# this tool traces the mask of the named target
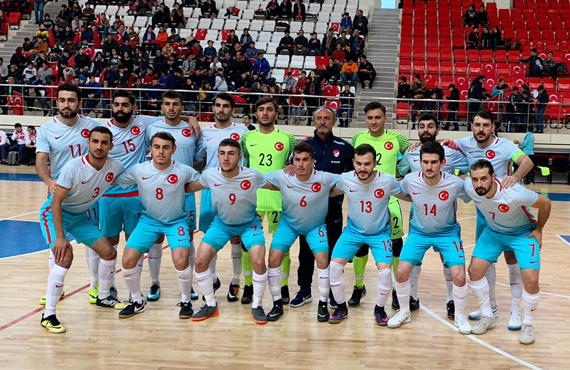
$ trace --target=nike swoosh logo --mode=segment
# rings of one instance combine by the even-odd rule
[[[388,293],[384,294],[385,293],[380,293],[380,295],[390,295]]]
[[[253,236],[258,236],[262,234],[260,233],[256,234],[253,234]]]
[[[205,140],[209,141],[213,139],[214,138],[208,138]]]
[[[326,241],[322,240],[321,239],[320,243],[324,243]]]
[[[149,177],[142,177],[142,180],[150,179],[152,176],[147,176]]]
[[[531,264],[534,264],[540,262],[538,261],[530,261]]]
[[[177,241],[181,242],[186,240],[185,239],[180,239]]]
[[[61,284],[56,284],[55,288],[56,287],[57,288],[61,288],[65,285]]]
[[[412,161],[416,162],[419,162],[419,159],[415,159]]]
[[[82,185],[86,184],[90,182],[90,180],[83,182],[81,182]]]
[[[293,188],[293,186],[291,186],[287,185],[287,188]]]
[[[251,147],[257,146],[257,144],[250,144]]]
[[[215,187],[221,186],[223,184],[214,184]]]
[[[391,258],[394,256],[390,255],[386,255],[386,258]]]
[[[421,194],[421,192],[413,192],[413,195],[417,195]]]
[[[348,191],[352,193],[353,192],[357,192],[357,190],[350,190]]]
[[[62,135],[63,136],[55,137],[56,141],[57,140],[61,138],[62,137],[64,136]]]

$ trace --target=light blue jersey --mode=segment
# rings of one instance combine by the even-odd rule
[[[151,122],[146,131],[145,147],[150,147],[150,143],[152,136],[158,132],[166,132],[171,134],[176,140],[176,152],[173,154],[172,159],[187,166],[193,167],[194,158],[198,139],[192,129],[189,127],[187,122],[181,121],[177,126],[172,126],[166,123],[164,117]]]
[[[477,208],[484,217],[489,228],[494,231],[506,234],[518,234],[526,232],[536,227],[536,221],[533,216],[528,207],[534,205],[538,200],[538,194],[518,184],[508,188],[502,188],[502,179],[497,178],[497,191],[493,198],[489,199],[485,196],[479,196],[476,192],[470,179],[466,179],[464,183],[465,189],[467,193],[474,201]]]
[[[388,208],[390,197],[399,193],[400,189],[397,181],[393,176],[379,172],[376,173],[375,177],[370,183],[366,184],[362,183],[358,178],[354,171],[341,174],[335,186],[345,193],[348,200],[348,223],[356,232],[367,235],[373,235],[378,233],[387,227],[390,217]]]
[[[102,125],[99,121],[85,116],[80,116],[77,122],[72,126],[68,126],[61,122],[57,116],[41,126],[38,132],[36,146],[36,152],[49,154],[50,158],[50,167],[52,179],[58,179],[60,172],[64,165],[74,158],[80,157],[88,153],[89,149],[87,143],[88,138],[91,130],[96,127]]]
[[[233,123],[225,129],[219,129],[214,125],[203,129],[197,143],[195,159],[201,162],[206,156],[206,162],[205,169],[216,168],[219,166],[219,161],[217,156],[219,144],[222,140],[231,138],[237,141],[241,144],[244,134],[249,130],[243,125],[237,125]]]
[[[444,172],[455,175],[455,171],[458,170],[465,174],[469,173],[469,163],[466,156],[461,151],[453,149],[447,146],[443,146],[446,162],[441,172]],[[421,171],[420,160],[420,156],[421,144],[412,151],[407,151],[404,153],[402,161],[398,165],[399,174],[404,175],[410,172],[416,172]]]
[[[289,226],[300,233],[307,232],[320,226],[324,223],[328,209],[329,195],[330,191],[337,183],[339,176],[334,174],[314,170],[309,179],[303,182],[298,180],[297,176],[290,176],[282,170],[278,170],[264,175],[267,180],[280,189],[282,197],[282,210],[281,220],[286,221]]]
[[[524,154],[514,143],[504,138],[495,138],[491,145],[483,149],[478,147],[477,142],[473,136],[456,140],[455,144],[459,146],[467,158],[470,166],[478,160],[483,159],[490,161],[498,178],[512,175],[512,163],[516,163],[517,159]]]

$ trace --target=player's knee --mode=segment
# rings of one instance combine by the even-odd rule
[[[196,260],[195,261],[195,268],[196,272],[203,272],[207,270],[209,266],[209,261],[207,261],[204,259],[197,256]]]
[[[400,257],[403,245],[403,241],[402,238],[400,238],[392,240],[392,243],[393,257]]]
[[[329,254],[323,253],[318,253],[316,257],[316,262],[317,268],[321,269],[325,269],[329,266],[328,255]]]
[[[539,275],[537,270],[537,273],[533,274],[523,274],[523,276],[522,277],[525,291],[526,291],[531,294],[535,294],[539,292]]]
[[[452,272],[452,277],[453,283],[457,286],[461,287],[465,285],[466,281],[466,278],[465,271],[455,271],[457,272]]]
[[[472,264],[471,264],[468,269],[468,271],[469,277],[471,281],[478,281],[482,279],[485,273],[485,271],[484,270],[477,267]]]
[[[271,253],[270,252],[268,261],[269,267],[270,267],[274,268],[280,266],[283,258],[277,253]],[[253,262],[253,257],[252,259],[252,264]]]
[[[183,270],[187,268],[189,264],[189,254],[185,253],[187,254],[181,254],[177,256],[173,256],[173,263],[176,269],[179,270]]]
[[[396,275],[396,281],[399,283],[403,283],[410,279],[410,274],[409,272],[399,268]]]
[[[102,249],[99,253],[100,258],[104,260],[113,260],[117,258],[117,252],[110,244],[108,247],[102,248]]]

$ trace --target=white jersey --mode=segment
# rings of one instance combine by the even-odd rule
[[[471,179],[466,179],[464,184],[466,192],[473,200],[477,208],[484,216],[490,229],[497,232],[509,234],[516,234],[525,232],[535,228],[536,222],[528,207],[534,205],[538,200],[538,194],[518,184],[506,189],[502,187],[502,179],[497,179],[497,191],[493,198],[489,199],[485,196],[479,196],[474,189]]]
[[[205,169],[216,168],[219,166],[219,161],[217,156],[219,144],[222,140],[231,138],[237,141],[241,144],[244,134],[249,130],[243,125],[237,125],[233,123],[225,129],[219,129],[214,125],[203,129],[199,138],[196,149],[196,158],[199,162],[206,156],[206,162]]]
[[[455,175],[455,171],[458,170],[465,174],[469,173],[469,163],[465,154],[458,150],[453,149],[447,146],[443,146],[446,162],[442,170],[444,172]],[[421,144],[412,151],[407,151],[404,153],[402,161],[399,163],[398,168],[400,174],[404,175],[409,172],[416,172],[421,171],[420,160],[420,156]]]
[[[217,217],[224,223],[228,225],[241,225],[252,221],[256,215],[257,201],[257,189],[261,188],[266,185],[266,181],[261,173],[257,170],[244,167],[240,167],[238,175],[232,178],[228,178],[224,177],[220,167],[205,169],[200,178],[200,183],[205,187],[210,189],[213,209],[217,212]]]
[[[98,120],[83,116],[79,116],[78,121],[72,126],[68,126],[63,123],[56,117],[41,126],[38,132],[36,147],[36,152],[49,154],[50,159],[51,179],[58,179],[60,171],[65,164],[74,158],[87,154],[89,150],[87,143],[88,138],[92,129],[102,125]]]
[[[123,169],[122,165],[117,161],[110,157],[108,157],[104,166],[98,172],[89,162],[89,155],[87,154],[73,159],[63,166],[61,170],[57,185],[70,190],[62,205],[63,210],[76,214],[84,212],[92,207],[109,187],[116,177],[122,173]]]
[[[136,164],[141,163],[146,161],[147,148],[146,143],[146,131],[151,121],[159,119],[157,117],[134,115],[131,119],[130,123],[125,129],[114,124],[114,119],[109,120],[104,126],[109,128],[113,135],[113,149],[109,152],[109,156],[119,161],[126,170]],[[118,186],[112,186],[105,195],[122,194],[129,193],[137,190],[135,187],[124,189]]]
[[[138,185],[139,192],[143,209],[143,214],[163,223],[171,223],[177,221],[186,217],[187,213],[184,209],[185,199],[185,184],[198,180],[199,174],[192,168],[176,161],[172,161],[171,165],[166,170],[158,170],[154,165],[152,160],[147,162],[136,164],[129,168],[120,176],[116,180],[119,185],[125,187],[132,185]]]
[[[6,133],[4,131],[0,130],[0,146],[2,145],[9,144],[8,138]]]
[[[400,183],[401,190],[404,195],[410,195],[412,199],[413,210],[413,215],[410,219],[411,226],[422,233],[431,234],[437,234],[451,231],[455,228],[459,227],[456,216],[458,197],[468,203],[471,199],[464,190],[464,182],[461,178],[445,173],[441,172],[441,178],[438,184],[434,186],[427,185],[423,177],[422,172],[415,172],[406,175]]]
[[[198,139],[192,129],[189,127],[187,122],[182,121],[176,126],[171,126],[167,124],[163,118],[154,121],[150,124],[147,130],[145,143],[147,147],[150,147],[150,143],[152,136],[158,132],[168,132],[176,139],[176,152],[173,154],[172,159],[187,166],[193,167],[194,156]]]
[[[501,178],[512,174],[511,168],[512,162],[516,162],[519,156],[524,154],[514,143],[504,138],[495,138],[491,145],[483,149],[479,148],[477,142],[473,136],[457,140],[455,143],[459,146],[466,156],[470,166],[478,160],[483,159],[490,161],[493,166],[496,176]]]
[[[314,170],[310,178],[304,182],[298,180],[297,176],[291,176],[282,170],[278,170],[264,175],[267,180],[280,189],[282,198],[282,212],[281,219],[285,220],[294,230],[301,232],[307,232],[323,224],[325,220],[328,209],[329,195],[330,191],[337,183],[339,175]]]
[[[15,129],[12,135],[12,140],[16,141],[18,145],[31,145],[31,142],[29,134],[27,130],[23,129],[19,132],[18,133]]]
[[[354,170],[340,175],[336,187],[344,192],[348,199],[348,224],[359,233],[367,235],[376,235],[388,225],[390,218],[388,207],[389,206],[390,196],[394,196],[400,192],[400,188],[396,179],[391,175],[379,172],[373,180],[367,184],[362,183],[358,178]]]

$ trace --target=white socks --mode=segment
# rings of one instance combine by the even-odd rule
[[[330,276],[329,267],[325,268],[327,269],[321,269],[317,268],[318,274],[318,285],[319,293],[320,297],[319,298],[321,302],[327,302],[329,297],[330,287]]]
[[[268,280],[269,286],[273,301],[277,301],[282,299],[281,290],[281,265],[274,268],[268,268],[267,272],[268,276]],[[254,272],[253,278],[254,280],[256,275]]]
[[[110,290],[112,282],[115,280],[115,273],[116,259],[110,260],[105,260],[101,258],[99,260],[98,271],[100,272],[99,277],[99,296],[98,294],[99,299],[104,299],[110,296]]]
[[[261,306],[262,300],[265,290],[267,284],[268,276],[268,271],[261,275],[257,274],[254,270],[253,275],[253,299],[252,308],[256,308]]]
[[[497,306],[496,301],[495,295],[496,275],[496,264],[492,263],[488,269],[485,275],[489,288],[489,298],[491,307],[493,308]]]
[[[346,299],[345,296],[345,292],[346,280],[344,276],[344,266],[334,261],[331,261],[329,266],[330,270],[330,284],[333,295],[336,302],[340,304],[345,303]]]
[[[400,305],[400,311],[405,312],[410,312],[409,299],[411,291],[411,284],[409,278],[406,282],[400,283],[396,281],[395,285],[397,293],[398,301]]]
[[[216,302],[213,289],[213,277],[211,272],[209,268],[207,270],[201,273],[195,272],[196,277],[199,285],[202,292],[205,297],[207,305],[211,307],[216,307]]]
[[[186,269],[182,270],[177,270],[177,277],[180,291],[181,295],[181,302],[186,303],[190,301],[190,296],[192,285],[192,269],[189,265]]]
[[[443,273],[446,281],[447,293],[447,299],[446,303],[454,299],[453,296],[453,282],[451,272],[449,268],[445,267],[443,269]]]
[[[410,275],[411,291],[411,297],[417,300],[418,292],[418,286],[419,278],[421,271],[421,265],[417,265],[419,266],[414,266],[412,270]]]
[[[116,272],[112,277],[111,287],[117,288],[116,287]],[[117,252],[118,248],[118,243],[117,245],[113,245],[113,247]],[[116,259],[115,261],[115,265],[114,267],[116,271]]]
[[[216,271],[217,255],[218,257],[217,252],[212,259],[209,265],[209,267],[210,273],[212,277],[212,281],[215,282],[217,279]]]
[[[471,281],[470,286],[472,290],[474,295],[478,302],[481,308],[482,316],[494,317],[491,307],[490,303],[489,292],[489,285],[485,276],[481,280],[475,281]]]
[[[378,271],[377,296],[376,305],[380,307],[384,307],[387,301],[391,291],[392,287],[392,277],[391,268],[387,268],[379,270]]]
[[[55,264],[55,257],[52,250],[50,248],[48,261],[49,269],[51,270]]]
[[[468,286],[466,283],[464,286],[460,287],[454,284],[453,285],[453,297],[455,308],[455,316],[465,316],[465,311],[466,301],[468,293]]]
[[[523,290],[523,286],[520,268],[519,263],[512,265],[508,265],[509,273],[509,277],[511,292],[512,299],[511,304],[511,312],[520,312],[520,306],[521,294]]]
[[[98,272],[99,270],[99,263],[100,257],[95,251],[90,248],[86,246],[86,251],[85,256],[89,271],[90,275],[90,289],[94,289],[97,284],[98,284],[99,280]]]
[[[537,309],[540,293],[535,294],[531,294],[523,290],[522,297],[524,304],[524,313],[523,324],[528,325],[533,325],[533,312]]]
[[[47,291],[45,310],[44,317],[47,317],[55,314],[55,310],[56,306],[60,299],[61,294],[63,290],[64,283],[64,279],[68,271],[68,269],[62,267],[56,264],[54,264],[50,271],[48,278]]]
[[[152,285],[156,284],[159,285],[159,277],[163,252],[162,247],[162,243],[158,244],[153,244],[148,253],[148,263],[150,275],[151,277]]]
[[[138,265],[135,267],[130,269],[126,269],[123,265],[122,269],[122,273],[125,283],[133,301],[133,302],[142,303],[143,299],[140,288],[140,282],[141,278],[140,269]]]
[[[241,260],[242,256],[242,250],[241,243],[237,244],[231,244],[231,252],[233,271],[233,276],[231,284],[235,285],[239,285],[240,281],[240,276],[242,272],[242,264]]]

